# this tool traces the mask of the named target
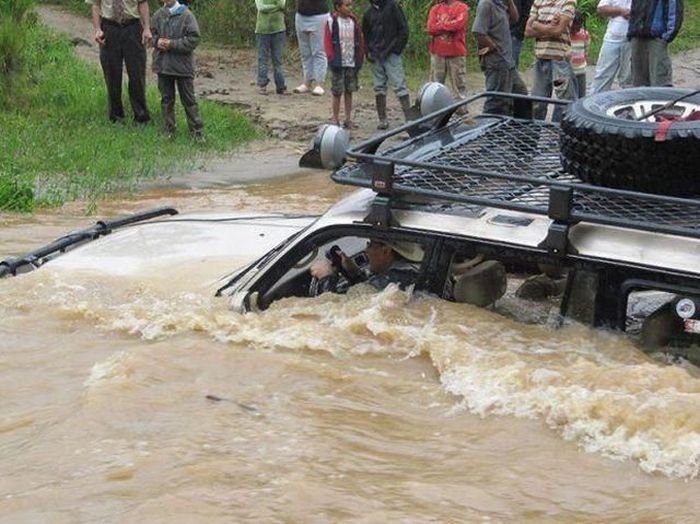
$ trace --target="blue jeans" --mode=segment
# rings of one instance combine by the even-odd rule
[[[325,81],[327,70],[327,59],[324,44],[324,35],[325,28],[329,15],[325,14],[312,16],[303,16],[297,13],[295,16],[295,27],[302,63],[303,75],[304,83],[308,85],[312,82],[320,84]]]
[[[512,50],[513,59],[515,63],[515,69],[519,69],[519,63],[521,51],[523,43],[523,40],[511,36]]]
[[[532,92],[532,96],[551,97],[554,92],[556,98],[564,100],[576,100],[577,96],[575,86],[575,80],[570,63],[566,60],[550,60],[536,59],[534,66],[533,87]],[[543,120],[546,116],[548,104],[542,103],[535,103],[533,106],[533,115],[535,119]],[[556,121],[560,120],[562,111],[562,106],[555,106],[553,118]]]
[[[257,85],[261,87],[267,86],[269,82],[268,71],[268,60],[270,56],[272,60],[274,81],[278,92],[284,90],[286,87],[282,62],[282,57],[286,42],[286,36],[284,31],[268,34],[256,34],[257,64]]]
[[[400,98],[409,94],[406,82],[404,70],[402,64],[401,56],[393,53],[387,56],[384,60],[374,60],[372,63],[373,83],[375,95],[386,95],[387,91],[387,82],[391,85],[397,97]]]
[[[618,83],[621,88],[631,87],[631,52],[629,42],[625,40],[621,41],[610,41],[604,40],[599,53],[594,77],[591,88],[591,94],[610,90],[616,77]]]

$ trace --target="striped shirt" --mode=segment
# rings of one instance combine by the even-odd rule
[[[561,35],[554,37],[536,38],[535,43],[535,54],[537,59],[552,60],[564,60],[568,59],[571,53],[571,46],[570,39],[569,30],[568,26]],[[553,20],[557,15],[562,16],[566,16],[571,21],[574,17],[576,6],[576,0],[535,0],[531,8],[530,17],[541,23],[547,23]]]

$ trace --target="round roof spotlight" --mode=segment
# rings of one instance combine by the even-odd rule
[[[430,82],[423,85],[419,92],[417,100],[417,105],[419,106],[421,115],[425,116],[445,108],[455,102],[446,86],[437,82]]]
[[[695,315],[696,311],[696,307],[695,302],[691,299],[687,298],[683,298],[677,302],[676,307],[676,312],[679,317],[683,319],[690,319]]]
[[[318,148],[320,155],[322,167],[326,169],[336,169],[344,164],[346,157],[346,152],[349,146],[349,136],[346,130],[336,125],[327,124],[320,127],[316,137],[314,146]]]

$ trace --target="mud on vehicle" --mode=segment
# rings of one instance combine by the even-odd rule
[[[360,188],[319,217],[216,217],[217,228],[225,228],[216,246],[217,256],[237,257],[244,248],[251,260],[220,281],[215,291],[240,312],[262,309],[287,296],[311,296],[323,289],[310,275],[311,264],[333,255],[336,246],[367,272],[366,246],[370,240],[413,246],[405,257],[415,268],[414,290],[512,315],[514,302],[533,302],[524,321],[556,324],[572,321],[631,333],[641,345],[700,363],[698,340],[700,328],[700,205],[691,182],[686,197],[654,193],[658,173],[640,165],[632,170],[642,186],[603,167],[604,181],[580,170],[594,143],[607,144],[606,136],[617,133],[629,144],[647,140],[655,128],[663,127],[664,141],[677,141],[691,160],[700,148],[700,121],[691,121],[697,96],[680,90],[629,90],[629,94],[583,99],[564,110],[563,123],[485,114],[465,118],[459,109],[466,105],[472,115],[485,96],[509,96],[525,107],[535,102],[557,105],[563,101],[486,92],[453,104],[442,87],[430,84],[416,100],[425,116],[352,147],[344,129],[324,125],[314,140],[314,148],[302,157],[301,165],[331,168],[333,181]],[[187,227],[187,216],[162,217],[176,212],[165,208],[142,217],[130,217],[77,232],[28,255],[0,262],[0,277],[43,265],[65,251],[63,264],[99,264],[99,259],[117,253],[122,261],[128,245],[157,235],[158,228]],[[187,246],[168,245],[172,252],[213,249],[212,230],[199,216],[192,219],[202,229],[201,244],[197,244],[194,225],[181,235]],[[693,166],[683,163],[664,169],[677,187],[696,178]],[[139,230],[133,242],[118,227]],[[149,257],[135,245],[133,257]]]

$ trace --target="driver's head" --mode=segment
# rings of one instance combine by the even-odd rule
[[[382,240],[370,239],[368,242],[366,249],[367,256],[369,263],[369,268],[372,273],[379,274],[385,273],[389,270],[395,259],[395,255],[393,249],[389,244]]]

